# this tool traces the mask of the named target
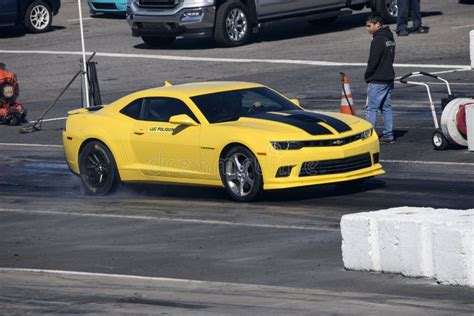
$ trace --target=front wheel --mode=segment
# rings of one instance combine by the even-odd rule
[[[21,121],[21,118],[15,115],[13,115],[9,118],[9,122],[8,122],[10,126],[16,126],[20,125]]]
[[[449,143],[449,142],[447,138],[446,138],[441,130],[437,130],[433,133],[432,138],[432,143],[435,150],[439,150],[439,151],[448,149]]]
[[[226,2],[220,6],[217,12],[214,36],[215,39],[218,44],[228,47],[242,46],[249,41],[251,34],[251,24],[249,20],[249,11],[246,5],[237,0],[232,0]]]
[[[263,181],[260,167],[256,158],[247,148],[240,146],[236,146],[226,153],[220,164],[220,173],[221,179],[226,190],[232,199],[241,202],[248,202],[254,200],[261,192],[263,188]]]
[[[28,7],[25,13],[24,21],[25,27],[29,32],[34,33],[40,33],[48,31],[51,25],[52,21],[52,12],[49,6],[44,1],[36,0],[31,3]]]
[[[386,24],[396,23],[397,20],[398,10],[397,0],[376,0],[375,4],[375,8],[372,8],[372,11],[378,13],[383,19]]]
[[[96,141],[92,141],[85,145],[85,146],[79,155],[79,167],[80,175],[84,188],[86,194],[91,195],[105,195],[113,191],[120,181],[119,176],[114,158],[111,152],[103,143]]]

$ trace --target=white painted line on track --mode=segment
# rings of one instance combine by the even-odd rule
[[[158,55],[136,54],[110,53],[96,52],[96,56],[101,57],[128,58],[156,59],[159,60],[184,61],[190,61],[232,63],[259,63],[282,64],[305,65],[315,66],[336,67],[346,66],[359,67],[366,67],[368,63],[351,63],[333,62],[321,61],[301,60],[279,59],[250,59],[228,58],[195,57],[187,56]],[[452,65],[430,64],[394,64],[394,67],[401,68],[420,68],[443,69],[450,69],[471,70],[471,67],[467,65]],[[0,50],[0,53],[9,54],[32,54],[55,55],[81,55],[81,52],[69,51],[46,51],[40,50],[36,51],[20,50]],[[92,52],[87,52],[86,55],[92,55]]]
[[[36,273],[56,275],[82,276],[89,277],[98,277],[122,279],[167,282],[184,283],[188,284],[221,286],[225,285],[230,286],[239,286],[251,289],[262,289],[267,288],[269,289],[290,291],[299,290],[308,290],[304,288],[289,287],[268,285],[250,284],[241,283],[221,282],[185,279],[158,277],[140,276],[136,275],[116,274],[98,273],[74,271],[60,270],[37,269],[19,268],[15,268],[1,267],[0,272],[15,272]]]
[[[148,221],[180,223],[191,224],[214,225],[218,225],[240,227],[263,228],[275,229],[296,230],[325,231],[335,231],[339,232],[339,228],[334,228],[319,226],[308,226],[286,225],[256,224],[242,223],[226,221],[212,220],[187,219],[183,218],[175,218],[157,217],[147,216],[129,215],[107,214],[84,213],[72,212],[46,211],[36,211],[16,209],[0,209],[0,213],[16,213],[34,215],[54,215],[67,216],[88,217],[103,218],[107,219],[111,218],[118,219],[144,220]]]
[[[212,282],[186,279],[160,278],[162,277],[151,277],[131,275],[111,274],[100,273],[82,272],[76,271],[54,270],[37,269],[17,268],[0,268],[0,272],[29,272],[38,273],[57,274],[61,274],[79,276],[91,276],[106,277],[115,278],[134,279],[139,280],[168,281],[181,282],[201,284],[210,283]]]
[[[449,70],[433,72],[430,73],[436,75],[442,74],[445,74],[458,72],[467,71],[472,71],[472,68],[470,67],[466,67],[468,68],[461,68]]]
[[[0,146],[7,146],[26,147],[42,147],[59,148],[63,148],[63,145],[44,144],[31,144],[25,143],[27,144],[19,143],[0,143]]]
[[[472,71],[472,68],[470,66],[463,68],[459,68],[442,71],[432,72],[429,73],[433,75],[447,74],[451,73],[468,71]],[[398,80],[402,77],[396,77],[395,79],[395,83],[398,84],[403,84]],[[423,75],[421,74],[416,74],[418,75],[413,75],[412,78],[417,77],[423,77]],[[438,83],[428,82],[430,84],[441,84],[445,85],[445,83],[439,82]],[[454,85],[457,83],[450,83],[450,85]]]
[[[71,22],[78,22],[81,20],[79,19],[69,19],[66,21]],[[84,21],[91,20],[94,18],[89,17],[87,18],[83,18],[82,20]]]
[[[451,87],[452,86],[470,86],[474,85],[474,82],[470,83],[449,83]],[[427,84],[432,85],[439,85],[446,86],[446,84],[442,82],[426,82]],[[397,82],[394,83],[401,85],[406,85],[399,82],[395,81]]]
[[[462,26],[452,27],[452,29],[459,29],[463,28],[474,27],[474,24],[470,24],[472,25],[466,25]]]
[[[386,163],[410,164],[414,164],[435,165],[442,165],[461,166],[467,166],[474,167],[474,163],[453,162],[432,161],[419,161],[399,160],[381,160],[381,162]]]

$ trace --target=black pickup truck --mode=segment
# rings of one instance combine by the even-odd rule
[[[48,31],[50,29],[53,18],[59,11],[61,4],[60,0],[0,0],[0,27],[16,26],[23,25],[29,33],[39,33]]]

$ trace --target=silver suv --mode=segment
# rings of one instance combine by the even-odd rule
[[[224,46],[237,46],[245,44],[250,38],[251,34],[257,32],[260,25],[271,21],[287,19],[324,20],[330,21],[340,15],[345,14],[368,7],[382,15],[387,22],[394,22],[397,14],[397,0],[242,0],[128,0],[127,7],[127,19],[132,31],[133,36],[141,37],[148,46],[154,47],[169,44],[178,37],[193,38],[213,37],[220,44]]]

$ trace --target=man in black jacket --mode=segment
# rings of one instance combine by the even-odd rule
[[[370,52],[367,68],[365,74],[365,80],[368,84],[368,92],[366,114],[366,119],[375,127],[376,123],[377,111],[380,110],[382,114],[384,123],[384,129],[382,137],[379,141],[387,143],[394,143],[393,125],[393,121],[391,99],[391,91],[393,91],[395,74],[393,65],[395,54],[395,43],[393,34],[388,27],[384,27],[382,18],[379,15],[373,14],[368,17],[366,22],[366,26],[369,33],[373,35],[373,39],[371,43]]]

